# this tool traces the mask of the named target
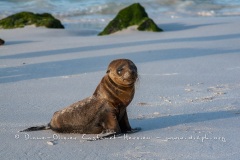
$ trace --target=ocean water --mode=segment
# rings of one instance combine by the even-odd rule
[[[163,18],[170,18],[193,17],[197,17],[228,16],[240,16],[240,0],[137,0],[139,1],[131,0],[123,0],[119,1],[111,0],[0,0],[0,19],[15,13],[22,11],[31,11],[37,13],[49,12],[59,19],[63,22],[66,28],[76,27],[92,29],[97,29],[101,28],[107,24],[117,13],[121,9],[133,3],[139,2],[144,6],[147,12],[150,17],[157,20]]]

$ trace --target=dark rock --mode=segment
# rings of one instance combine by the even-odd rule
[[[140,23],[137,29],[141,31],[150,31],[159,32],[164,31],[162,29],[158,27],[152,19],[148,18],[144,20],[143,20],[141,24]]]
[[[4,45],[5,41],[1,39],[0,40],[0,45]]]
[[[153,31],[155,32],[164,31],[158,27],[154,22],[153,20],[149,18],[147,13],[146,13],[144,8],[138,3],[135,3],[131,5],[119,11],[119,12],[115,18],[111,21],[110,22],[106,27],[99,35],[107,35],[121,30],[129,27],[130,26],[137,25],[138,27],[137,29],[141,31]]]
[[[64,27],[58,19],[54,18],[51,14],[47,13],[39,14],[35,14],[31,12],[20,12],[0,20],[0,28],[5,29],[20,28],[24,27],[28,25],[36,25],[36,27],[45,26],[43,27],[52,28],[64,28]]]

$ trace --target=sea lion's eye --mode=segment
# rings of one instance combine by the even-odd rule
[[[117,74],[120,75],[121,75],[123,68],[118,68],[117,70]]]

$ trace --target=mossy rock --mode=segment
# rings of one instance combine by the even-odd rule
[[[20,12],[0,20],[0,28],[5,29],[21,28],[26,26],[29,25],[36,25],[36,27],[45,26],[43,27],[52,28],[64,28],[64,27],[58,19],[54,18],[51,14],[47,13],[39,14],[35,14],[31,12]]]
[[[158,32],[162,32],[163,30],[157,26],[153,20],[149,18],[146,18],[146,19],[142,21],[139,25],[137,29],[140,31],[149,31]]]
[[[98,34],[101,35],[106,35],[111,34],[113,33],[129,27],[130,26],[136,25],[138,26],[138,30],[143,31],[153,31],[155,32],[164,31],[158,27],[154,22],[153,20],[149,18],[147,13],[145,11],[144,7],[142,7],[139,3],[135,3],[131,5],[119,11],[119,12],[115,18],[111,21],[110,22],[103,31]]]
[[[3,45],[4,45],[5,41],[0,38],[0,46]]]

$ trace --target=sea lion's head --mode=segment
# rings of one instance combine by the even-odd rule
[[[107,73],[110,79],[118,85],[123,86],[130,86],[134,85],[138,77],[137,68],[135,64],[130,60],[126,59],[116,59],[118,60],[113,60],[109,65],[107,71]]]

